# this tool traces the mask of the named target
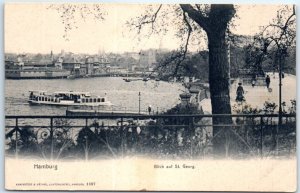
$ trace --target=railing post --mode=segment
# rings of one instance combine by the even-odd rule
[[[194,120],[195,122],[195,117],[193,115],[192,120],[192,136],[194,136],[195,132],[195,128],[194,127],[195,123]]]
[[[261,133],[260,140],[261,138],[260,147],[260,155],[262,159],[263,157],[263,118],[264,117],[260,116],[260,125],[261,129],[260,127],[261,130],[260,135]]]
[[[194,117],[192,117],[188,120],[190,120],[189,127],[189,131],[190,145],[190,152],[191,150],[190,154],[191,158],[193,157],[193,143],[194,129]]]
[[[87,129],[88,125],[88,118],[85,118],[85,126]]]
[[[88,145],[88,136],[86,136],[88,135],[84,136],[85,140],[85,161],[88,161],[88,150],[89,152]]]
[[[276,128],[276,139],[275,137],[276,141],[276,156],[279,156],[279,131],[281,128],[281,123],[279,123]],[[278,118],[281,119],[281,118],[282,117]],[[282,121],[280,120],[279,120],[280,122]]]
[[[124,140],[123,137],[124,139],[123,125],[123,117],[121,117],[121,144],[122,158],[124,155]]]
[[[18,129],[19,131],[18,126],[18,118],[16,118],[15,134],[16,135],[15,150],[15,156],[17,160],[18,157]]]
[[[138,95],[139,97],[139,110],[138,112],[140,115],[141,111],[141,95],[140,91]]]
[[[53,133],[54,133],[53,128],[53,119],[51,116],[50,121],[50,132],[51,146],[50,158],[52,161],[53,157],[54,146]]]

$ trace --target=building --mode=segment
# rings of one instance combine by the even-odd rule
[[[139,55],[140,56],[139,61],[140,67],[147,67],[147,68],[151,67],[157,63],[156,58],[156,50],[152,49],[148,49],[150,50],[145,50],[140,52]]]
[[[63,69],[63,59],[64,58],[60,57],[54,62],[54,67],[58,69]]]
[[[63,58],[62,68],[66,70],[70,71],[70,73],[76,77],[81,77],[86,75],[86,68],[82,66],[82,63],[74,57]]]
[[[86,57],[86,62],[85,60],[87,72],[88,75],[93,75],[97,76],[98,75],[109,74],[110,72],[110,63],[108,59],[103,57],[94,56],[92,57]]]
[[[70,75],[70,71],[57,67],[56,68],[53,64],[52,58],[53,60],[53,54],[50,59],[46,57],[45,57],[40,54],[38,54],[36,58],[31,58],[31,60],[24,61],[24,59],[26,55],[18,55],[16,60],[15,61],[11,60],[6,60],[5,63],[5,77],[9,79],[36,79],[41,78],[39,79],[61,78],[65,78]]]

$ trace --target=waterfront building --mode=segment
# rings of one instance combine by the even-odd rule
[[[85,63],[86,67],[86,71],[87,75],[93,75],[94,73],[94,58],[92,57],[86,57]]]
[[[86,65],[81,63],[78,59],[73,56],[74,57],[70,57],[64,58],[62,65],[63,69],[70,71],[70,73],[76,77],[81,77],[86,75]]]
[[[86,67],[87,75],[93,75],[97,76],[98,75],[109,74],[110,72],[110,63],[108,59],[102,56],[101,57],[95,56],[88,56],[85,61]]]
[[[140,56],[139,61],[140,67],[147,67],[147,68],[151,67],[157,63],[156,58],[156,50],[154,49],[147,49],[149,50],[144,50],[139,53]]]
[[[17,58],[17,62],[13,65],[16,65],[20,67],[24,66],[24,64],[23,59],[21,55],[20,54]]]
[[[59,57],[55,62],[54,64],[55,68],[59,69],[63,69],[63,58],[61,57]]]
[[[5,63],[5,76],[6,78],[15,79],[25,79],[46,78],[65,78],[70,75],[70,71],[60,68],[55,67],[54,63],[53,62],[53,54],[48,58],[39,54],[38,53],[35,57],[31,57],[31,60],[28,60],[24,61],[24,59],[26,55],[18,55],[16,60],[6,60]]]
[[[70,71],[62,69],[52,68],[54,67],[48,68],[43,68],[31,67],[33,68],[28,68],[22,69],[18,68],[12,69],[7,69],[5,70],[5,74],[6,78],[15,79],[26,79],[45,78],[65,78],[70,75]]]

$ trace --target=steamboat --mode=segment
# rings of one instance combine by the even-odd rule
[[[30,93],[28,102],[32,105],[46,105],[67,106],[109,106],[113,104],[109,101],[108,101],[106,97],[94,96],[91,95],[90,92],[76,92],[72,91],[64,92],[63,91],[59,92],[55,92],[51,94],[49,94],[45,91],[29,91]]]

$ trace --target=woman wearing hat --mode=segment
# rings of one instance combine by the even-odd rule
[[[244,101],[245,101],[245,99],[243,95],[244,94],[244,90],[242,86],[242,83],[238,83],[239,86],[238,87],[236,93],[237,94],[236,101],[241,101],[239,102]]]

